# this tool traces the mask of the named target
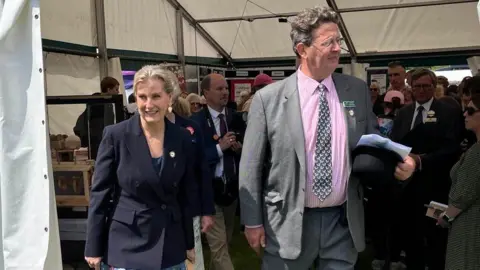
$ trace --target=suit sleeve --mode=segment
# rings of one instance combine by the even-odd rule
[[[262,191],[262,173],[265,161],[266,149],[268,142],[267,126],[264,108],[261,93],[257,93],[253,98],[248,117],[248,122],[245,135],[242,154],[240,163],[239,178],[239,190],[240,206],[242,222],[245,226],[257,226],[263,224]]]
[[[213,178],[208,164],[205,152],[205,144],[204,137],[200,129],[197,125],[195,128],[196,146],[196,175],[199,182],[201,193],[201,211],[200,215],[205,216],[210,216],[215,214],[214,199],[213,193],[212,178]]]
[[[193,249],[195,244],[193,222],[193,218],[195,214],[195,209],[198,209],[198,205],[201,205],[199,194],[200,194],[198,182],[195,177],[195,166],[189,166],[188,163],[185,167],[185,170],[179,192],[179,196],[178,196],[182,213],[183,229],[184,230],[186,249],[188,250]],[[186,160],[195,160],[194,156],[196,152],[194,146],[191,141],[190,134],[189,135],[186,130],[183,137],[183,142],[185,154],[189,158]]]
[[[90,200],[87,224],[87,231],[85,253],[85,257],[103,257],[106,246],[108,225],[107,227],[107,220],[109,213],[109,208],[116,180],[116,169],[114,145],[110,129],[108,127],[104,129],[102,140],[100,144],[96,161],[90,194]]]

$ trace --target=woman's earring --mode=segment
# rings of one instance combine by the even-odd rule
[[[173,109],[172,106],[169,106],[168,109],[168,113],[172,113]]]

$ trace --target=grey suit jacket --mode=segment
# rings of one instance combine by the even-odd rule
[[[248,116],[248,123],[244,141],[240,166],[239,192],[242,222],[247,226],[263,225],[266,233],[266,252],[287,259],[297,259],[301,251],[302,229],[305,195],[306,171],[306,162],[305,143],[297,84],[297,72],[289,77],[270,85],[257,92],[253,99]],[[355,77],[336,73],[332,75],[340,102],[353,101],[355,105],[354,116],[345,112],[348,129],[348,143],[350,152],[354,149],[360,137],[365,134],[378,133],[377,121],[372,109],[369,90],[365,82]],[[350,175],[347,194],[347,213],[351,233],[356,249],[361,252],[365,247],[364,228],[363,191],[359,179]]]

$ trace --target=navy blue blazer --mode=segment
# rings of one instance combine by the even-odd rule
[[[130,269],[153,269],[164,268],[181,263],[186,259],[186,250],[194,248],[193,216],[189,209],[199,204],[199,192],[192,168],[188,164],[194,153],[191,136],[187,131],[165,119],[165,130],[163,164],[159,174],[155,171],[146,139],[141,128],[139,115],[137,114],[130,119],[106,128],[98,152],[90,197],[90,205],[88,217],[85,257],[104,257],[103,261],[108,265]],[[165,230],[163,244],[160,238]]]
[[[175,124],[180,126],[189,130],[193,144],[196,146],[195,161],[195,175],[198,181],[199,181],[201,205],[197,211],[199,215],[204,216],[211,216],[215,214],[214,200],[213,193],[212,181],[210,169],[207,162],[205,152],[205,144],[204,137],[202,131],[197,123],[189,119],[182,117],[175,113]]]

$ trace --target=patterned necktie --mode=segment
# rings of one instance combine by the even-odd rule
[[[417,109],[417,114],[415,118],[413,127],[412,129],[416,127],[421,124],[423,124],[423,114],[424,108],[423,106],[419,106]]]
[[[235,167],[234,162],[235,162],[232,155],[227,153],[228,154],[224,153],[223,158],[223,172],[225,176],[229,179],[233,179],[235,175]],[[222,138],[228,131],[228,130],[224,114],[219,114],[218,117],[220,121],[220,131]]]
[[[332,192],[332,177],[331,144],[331,121],[328,103],[326,96],[327,88],[321,84],[318,89],[320,93],[319,102],[319,112],[316,132],[317,136],[316,140],[315,153],[313,176],[313,192],[322,202]]]
[[[227,132],[227,128],[225,119],[225,115],[221,113],[221,114],[218,115],[218,117],[220,121],[220,136],[224,136]]]

